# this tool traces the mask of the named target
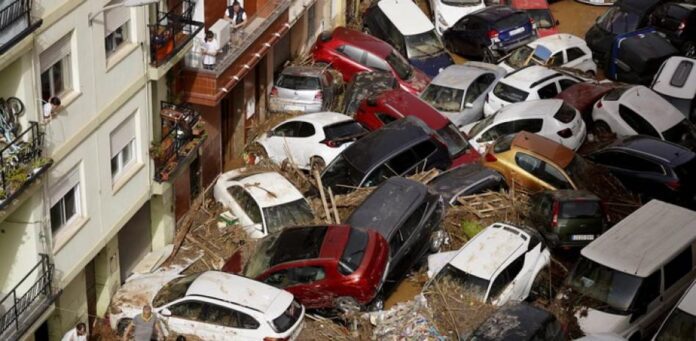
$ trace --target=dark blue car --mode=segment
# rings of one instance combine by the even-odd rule
[[[507,6],[498,5],[484,8],[463,17],[443,33],[443,41],[446,48],[453,52],[471,59],[477,59],[493,63],[514,49],[537,39],[536,27],[533,21],[525,11],[517,10]]]

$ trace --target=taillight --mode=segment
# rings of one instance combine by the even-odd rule
[[[274,86],[271,91],[270,96],[272,96],[273,97],[278,95],[278,89]]]
[[[557,134],[563,138],[568,138],[572,136],[572,132],[570,128],[567,128],[557,132]]]
[[[677,190],[679,189],[681,185],[679,181],[680,180],[671,180],[673,181],[669,181],[666,183],[667,187],[668,187],[673,190]]]
[[[684,21],[680,22],[680,23],[678,27],[678,30],[683,30],[685,28],[686,24],[686,23],[687,22]]]
[[[334,148],[339,146],[339,144],[332,140],[324,140],[320,142],[332,148]]]
[[[318,100],[316,101],[322,100],[323,96],[323,92],[322,91],[318,91],[315,95],[314,100]]]
[[[552,212],[552,223],[551,221],[552,228],[557,229],[558,227],[558,217],[560,209],[560,205],[557,201],[553,203]]]
[[[485,154],[485,161],[488,162],[496,162],[497,160],[497,159],[491,152]]]
[[[492,29],[487,32],[489,40],[490,39],[497,39],[499,34],[497,30],[493,29]]]

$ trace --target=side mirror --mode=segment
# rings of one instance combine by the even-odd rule
[[[473,103],[469,102],[468,102],[464,104],[464,108],[468,109],[473,108]]]
[[[164,317],[170,317],[172,314],[170,310],[166,308],[162,308],[164,309],[160,310],[159,314]]]

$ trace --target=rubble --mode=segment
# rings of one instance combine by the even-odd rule
[[[424,296],[418,295],[416,298],[410,301],[398,303],[390,309],[371,313],[367,315],[370,321],[375,327],[372,333],[372,339],[377,340],[385,338],[389,339],[408,340],[445,340],[446,338],[441,334],[433,321],[431,312],[428,306],[428,302]]]

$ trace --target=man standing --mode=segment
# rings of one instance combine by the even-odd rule
[[[215,38],[214,33],[210,31],[206,31],[205,36],[205,40],[202,46],[203,61],[203,65],[204,69],[213,70],[216,62],[216,57],[219,51],[219,44]]]
[[[76,327],[70,330],[62,337],[61,341],[87,341],[86,332],[86,327],[85,323],[81,322],[76,325]]]
[[[152,312],[152,308],[148,305],[144,305],[142,311],[142,313],[135,316],[123,334],[123,341],[127,341],[132,330],[133,332],[133,340],[138,341],[151,341],[154,331],[156,331],[157,339],[162,341],[163,335],[159,326],[157,317]]]

